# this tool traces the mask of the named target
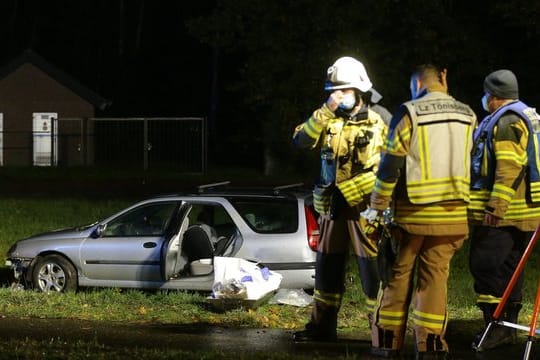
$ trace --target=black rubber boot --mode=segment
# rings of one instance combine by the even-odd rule
[[[338,309],[332,307],[328,307],[316,302],[314,310],[312,313],[312,320],[306,325],[305,330],[299,331],[294,333],[293,336],[294,341],[301,342],[315,341],[322,342],[335,342],[337,339],[337,317]]]
[[[496,308],[497,304],[482,304],[480,307],[484,313],[485,328],[482,332],[477,334],[473,340],[472,348],[477,351],[483,351],[492,349],[509,344],[515,344],[517,340],[517,331],[513,328],[493,323],[488,334],[480,346],[479,346],[482,336],[483,336],[488,325],[493,321],[493,313]],[[505,321],[516,324],[518,320],[518,315],[522,305],[519,303],[509,303],[506,306],[499,320]]]
[[[333,342],[337,341],[336,333],[328,334],[312,329],[308,329],[307,325],[305,330],[294,332],[293,337],[294,341],[299,342]]]
[[[415,360],[423,359],[421,360],[436,359],[448,359],[448,350],[447,346],[441,336],[433,333],[428,333],[425,339],[425,343],[417,338],[416,330],[414,334],[415,342]]]
[[[389,330],[385,330],[380,328],[375,328],[372,330],[377,337],[376,342],[380,346],[373,346],[371,349],[370,354],[377,357],[391,359],[397,359],[400,357],[400,353],[399,349],[393,348],[394,342],[394,332]]]
[[[448,351],[446,351],[443,343],[440,336],[433,334],[429,334],[426,340],[426,351],[419,351],[415,346],[415,360],[432,360],[448,359],[449,357]]]
[[[293,333],[293,339],[296,341],[337,341],[337,318],[341,302],[341,298],[344,291],[344,285],[346,254],[342,253],[327,253],[317,252],[316,273],[314,295],[314,302],[310,321],[306,326],[304,330]]]
[[[305,330],[299,331],[293,333],[293,337],[294,341],[301,342],[308,342],[312,341],[321,342],[333,342],[337,341],[337,336],[336,331],[322,331],[310,323],[309,322],[306,326]]]

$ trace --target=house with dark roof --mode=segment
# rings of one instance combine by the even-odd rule
[[[94,118],[96,109],[103,110],[110,106],[110,101],[100,96],[63,71],[55,67],[33,51],[25,51],[24,53],[0,69],[0,166],[24,166],[79,165],[92,163],[92,159],[88,157],[86,149],[92,149],[91,127],[84,120]]]

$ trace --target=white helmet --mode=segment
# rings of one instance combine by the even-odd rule
[[[366,70],[363,64],[359,61],[351,57],[342,57],[337,59],[333,65],[328,68],[327,73],[327,80],[325,84],[325,90],[334,90],[350,88],[354,88],[364,93],[371,89],[372,89],[372,84],[369,78]]]

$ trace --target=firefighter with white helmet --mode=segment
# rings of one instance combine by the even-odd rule
[[[351,88],[355,88],[360,92],[359,96],[363,96],[364,104],[380,115],[384,122],[388,125],[391,118],[391,113],[384,107],[379,104],[382,96],[379,92],[374,89],[363,64],[357,60],[351,57],[341,57],[327,70],[327,80],[325,86],[325,90],[330,91]]]
[[[325,86],[325,90],[335,90],[351,88],[355,88],[360,91],[366,93],[372,88],[372,84],[362,63],[351,57],[340,57],[333,65],[328,68],[327,75],[327,80]]]
[[[298,341],[314,340],[319,341],[331,341],[337,338],[337,317],[344,290],[344,281],[348,250],[351,243],[356,256],[361,279],[368,307],[374,307],[379,287],[379,280],[376,261],[377,245],[365,236],[359,214],[365,207],[373,186],[387,127],[381,116],[370,108],[370,103],[377,102],[382,97],[374,89],[363,64],[352,57],[341,57],[328,69],[325,89],[331,93],[326,101],[303,123],[296,127],[293,137],[293,142],[297,147],[311,149],[320,149],[321,159],[321,173],[320,178],[314,189],[314,205],[320,216],[319,220],[321,233],[317,257],[313,308],[310,322],[306,325],[306,329],[295,333],[294,338]]]

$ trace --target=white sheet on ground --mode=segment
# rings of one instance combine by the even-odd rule
[[[231,257],[214,257],[214,280],[212,298],[242,298],[250,300],[256,300],[261,298],[270,292],[278,289],[282,279],[282,275],[270,270],[265,267],[261,267],[254,262],[248,261],[244,259]],[[238,296],[234,297],[236,289],[238,289]]]

